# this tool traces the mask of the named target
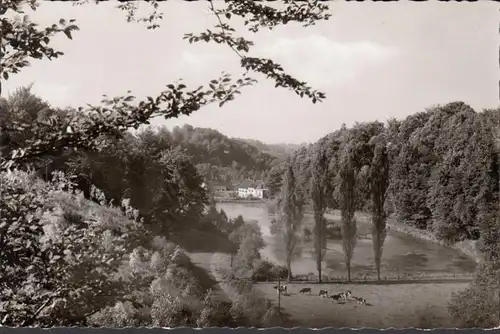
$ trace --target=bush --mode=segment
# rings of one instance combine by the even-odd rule
[[[140,326],[141,324],[138,318],[137,314],[138,312],[130,302],[118,302],[112,307],[108,307],[93,315],[89,318],[89,322],[92,326],[99,327],[119,328],[132,327]]]
[[[284,279],[288,276],[288,271],[286,267],[277,265],[272,263],[268,261],[258,261],[255,265],[253,270],[252,279],[254,282],[275,281],[279,278]]]
[[[474,280],[467,289],[458,293],[454,294],[448,308],[451,315],[460,322],[463,327],[475,327],[488,328],[498,326],[498,295],[494,292],[498,290],[498,277],[497,270],[493,264],[487,263],[483,263],[478,269]]]
[[[206,327],[236,327],[237,325],[234,321],[230,313],[231,308],[232,304],[228,302],[216,300],[213,293],[210,289],[205,296],[202,305],[202,309],[199,317],[197,321],[197,326],[201,328]]]
[[[328,239],[335,240],[340,240],[342,239],[342,235],[341,228],[340,226],[334,223],[333,224],[329,224],[326,229],[327,237]]]

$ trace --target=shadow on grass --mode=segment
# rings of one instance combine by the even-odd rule
[[[181,232],[170,237],[171,241],[177,244],[188,252],[193,253],[199,252],[212,253],[220,252],[221,253],[231,253],[231,243],[224,235],[213,232],[210,232],[195,230]]]
[[[194,277],[199,281],[201,286],[204,290],[213,289],[217,288],[218,284],[216,280],[204,269],[193,263],[191,263],[190,268],[192,272]]]
[[[296,327],[299,325],[293,321],[291,316],[288,312],[284,311],[284,307],[280,307],[280,315],[281,323],[279,327],[290,328]]]

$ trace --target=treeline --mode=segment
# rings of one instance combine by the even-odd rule
[[[273,156],[277,158],[274,164],[278,163],[283,162],[298,149],[303,147],[307,147],[308,145],[307,143],[297,144],[282,143],[278,144],[272,144],[264,143],[258,140],[252,139],[248,139],[234,138],[238,140],[245,142],[255,147],[261,151],[261,152],[266,153]]]
[[[499,188],[498,133],[500,121],[499,110],[488,110],[478,113],[462,102],[455,102],[412,115],[403,120],[392,119],[385,124],[379,122],[357,123],[351,128],[344,127],[324,137],[313,146],[297,150],[290,161],[297,176],[299,185],[305,194],[308,206],[312,207],[312,185],[315,152],[321,152],[326,158],[325,181],[331,186],[327,191],[328,208],[339,210],[341,206],[336,195],[340,191],[339,164],[345,157],[347,147],[356,177],[356,210],[370,212],[372,204],[372,194],[370,190],[370,173],[377,141],[382,137],[387,147],[389,174],[387,194],[384,209],[401,223],[420,229],[432,231],[438,239],[452,243],[464,240],[478,240],[480,236],[482,218],[496,208]],[[271,168],[267,182],[268,186],[275,194],[282,185],[285,163]]]

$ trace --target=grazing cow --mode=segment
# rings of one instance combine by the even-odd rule
[[[326,290],[320,290],[319,292],[319,296],[323,298],[324,297],[328,297],[328,291]]]
[[[357,302],[358,303],[364,305],[366,305],[366,299],[364,298],[353,296],[353,297]]]
[[[272,287],[277,291],[278,294],[282,293],[286,294],[287,292],[287,287],[286,285],[282,285],[280,286],[276,286]]]
[[[340,294],[337,294],[330,296],[331,299],[335,301],[337,301],[343,298],[342,295],[342,293],[338,293]]]
[[[311,288],[303,288],[298,292],[300,293],[304,293],[308,292],[311,293]]]
[[[352,296],[351,290],[350,292],[349,290],[347,291],[340,294],[342,294],[342,298],[346,300],[348,300],[349,297]]]

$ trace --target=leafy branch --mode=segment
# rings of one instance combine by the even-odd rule
[[[245,19],[245,26],[249,26],[249,30],[254,33],[258,31],[261,26],[271,29],[278,25],[290,22],[304,22],[304,26],[314,25],[317,20],[326,20],[332,15],[322,13],[328,10],[328,6],[316,1],[312,1],[297,3],[293,1],[286,1],[286,7],[283,11],[252,1],[244,1],[225,1],[229,4],[226,9],[215,9],[213,1],[209,1],[209,8],[216,17],[219,23],[214,27],[220,29],[220,33],[208,30],[197,35],[191,33],[183,35],[190,43],[203,41],[208,42],[212,41],[218,44],[227,44],[241,59],[241,66],[246,69],[263,74],[272,79],[276,82],[275,87],[289,88],[301,97],[307,96],[312,99],[312,103],[321,102],[326,97],[325,93],[313,89],[285,72],[282,66],[268,59],[247,56],[242,53],[248,53],[253,42],[242,37],[234,37],[232,33],[236,30],[222,20],[223,15],[229,21],[233,15],[239,16]]]
[[[218,102],[220,106],[234,99],[236,94],[241,94],[240,88],[256,83],[254,79],[244,76],[234,82],[228,73],[222,73],[222,77],[210,81],[208,90],[202,86],[190,91],[186,90],[187,86],[181,83],[176,85],[172,84],[167,85],[167,89],[155,97],[148,96],[146,99],[134,104],[135,97],[131,95],[109,98],[105,95],[101,106],[94,106],[90,105],[86,108],[81,107],[74,113],[68,115],[69,119],[62,122],[53,119],[49,123],[43,124],[38,123],[36,128],[41,131],[36,131],[33,139],[28,139],[24,148],[12,150],[10,159],[1,163],[0,168],[8,169],[21,163],[27,162],[50,152],[59,152],[67,148],[91,148],[98,149],[102,144],[103,135],[119,136],[128,129],[133,128],[137,129],[141,124],[148,124],[150,119],[161,116],[168,119],[190,114],[209,104]],[[28,127],[33,129],[33,124],[16,124],[16,131],[23,131]]]

